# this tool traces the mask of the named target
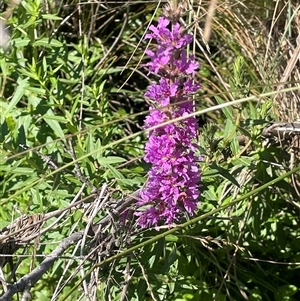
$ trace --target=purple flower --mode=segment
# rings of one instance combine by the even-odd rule
[[[193,38],[193,36],[188,34],[184,35],[182,33],[182,29],[179,23],[177,23],[172,27],[172,31],[170,31],[167,27],[170,23],[170,21],[163,17],[159,17],[158,23],[157,27],[156,27],[152,25],[148,28],[153,32],[145,35],[145,39],[147,39],[151,38],[156,40],[158,44],[166,49],[181,49],[185,47],[192,42]]]
[[[160,103],[161,106],[165,106],[170,104],[170,98],[175,96],[178,88],[178,84],[175,83],[171,85],[168,83],[166,79],[162,78],[159,82],[159,84],[152,84],[148,87],[148,91],[145,94],[145,96],[150,98],[155,101]]]
[[[162,68],[168,64],[171,58],[171,54],[169,49],[167,49],[159,48],[157,52],[158,53],[155,53],[150,50],[146,50],[146,55],[147,53],[151,60],[152,61],[146,64],[146,66],[150,69],[148,70],[157,74],[161,68]]]
[[[196,117],[188,117],[181,121],[165,125],[148,132],[148,140],[145,147],[145,161],[152,164],[148,174],[148,179],[140,193],[140,200],[136,203],[140,207],[136,214],[139,224],[143,227],[158,226],[161,222],[169,225],[183,217],[185,212],[191,215],[196,211],[199,203],[198,199],[200,194],[199,189],[201,173],[198,164],[200,157],[197,153],[197,146],[196,141],[198,130]],[[157,41],[157,51],[146,50],[151,60],[146,66],[149,71],[161,76],[159,83],[153,83],[149,86],[145,96],[152,100],[153,104],[150,108],[150,113],[145,120],[145,128],[155,126],[169,120],[188,115],[195,110],[191,95],[197,91],[200,87],[199,83],[192,81],[199,64],[195,62],[193,56],[188,57],[184,48],[192,42],[193,36],[185,33],[178,22],[174,24],[164,17],[160,17],[157,26],[149,26],[151,32],[145,36],[146,39],[151,38]]]
[[[181,73],[192,74],[194,74],[199,65],[197,62],[194,62],[192,54],[191,56],[188,60],[186,52],[185,50],[182,50],[181,54],[180,59],[174,61],[175,66],[179,69]]]

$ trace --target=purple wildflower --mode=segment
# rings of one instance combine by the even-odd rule
[[[157,226],[161,221],[168,225],[180,219],[186,211],[191,216],[195,211],[199,203],[199,186],[201,173],[198,166],[199,157],[196,153],[197,148],[196,141],[198,127],[196,117],[188,117],[182,121],[169,124],[150,131],[148,141],[145,148],[145,161],[151,163],[152,167],[148,173],[148,179],[140,194],[140,199],[137,204],[142,207],[137,213],[139,225],[143,227]],[[193,36],[185,33],[178,22],[172,22],[165,18],[160,16],[157,26],[149,26],[151,32],[144,37],[154,39],[157,43],[157,51],[146,50],[151,60],[146,66],[149,71],[162,77],[158,83],[154,83],[149,86],[145,96],[152,100],[154,104],[150,109],[150,113],[145,120],[145,129],[173,119],[187,115],[194,111],[194,106],[190,95],[196,92],[200,87],[199,83],[194,83],[192,79],[195,74],[198,65],[193,56],[188,57],[184,48],[192,42]]]

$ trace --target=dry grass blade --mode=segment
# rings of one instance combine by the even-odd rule
[[[206,43],[208,43],[210,39],[212,30],[212,24],[214,15],[216,10],[217,4],[217,0],[212,0],[209,6],[209,9],[208,9],[206,22],[203,33],[203,38]]]

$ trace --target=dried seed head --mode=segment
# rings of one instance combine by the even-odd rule
[[[183,4],[179,4],[178,6],[177,0],[170,0],[170,3],[169,3],[163,7],[163,15],[168,19],[174,24],[178,22],[180,18],[181,17],[185,7],[184,6]]]

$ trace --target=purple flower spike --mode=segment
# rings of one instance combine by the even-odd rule
[[[140,199],[137,204],[140,208],[136,214],[140,226],[144,227],[157,226],[162,223],[169,225],[181,219],[185,213],[193,215],[199,204],[199,190],[201,174],[198,164],[200,156],[196,154],[197,147],[196,142],[198,127],[196,117],[189,117],[181,121],[174,122],[150,131],[145,149],[145,161],[151,163],[152,167],[148,173],[148,179],[140,194]],[[164,17],[160,17],[156,27],[152,25],[148,28],[152,31],[144,37],[156,39],[157,45],[156,53],[150,50],[146,51],[151,61],[146,64],[150,72],[161,76],[160,82],[151,84],[145,94],[153,103],[149,115],[145,120],[145,128],[153,127],[169,120],[188,115],[195,110],[192,100],[191,94],[196,92],[200,87],[200,83],[195,83],[192,78],[195,74],[199,64],[195,62],[193,56],[188,57],[184,49],[193,39],[193,35],[185,34],[179,23],[174,24]]]

